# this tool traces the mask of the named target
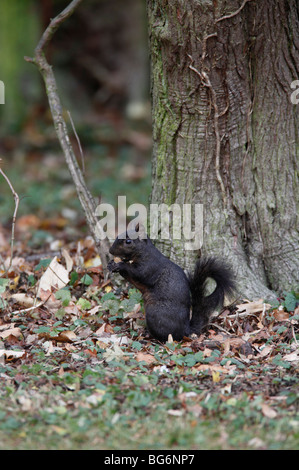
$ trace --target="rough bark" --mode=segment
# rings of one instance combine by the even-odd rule
[[[298,5],[295,0],[217,1],[202,0],[182,1],[148,0],[148,9],[152,74],[153,128],[153,176],[152,203],[202,203],[204,207],[204,241],[201,253],[219,255],[230,261],[237,275],[241,294],[248,297],[273,298],[273,290],[290,289],[298,280],[298,231],[296,177],[295,165],[298,160],[298,106],[292,104],[290,83],[298,77],[299,51]],[[167,241],[161,248],[183,267],[190,268],[197,253],[183,251],[183,244]]]

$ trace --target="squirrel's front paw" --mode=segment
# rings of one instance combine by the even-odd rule
[[[114,260],[110,260],[107,266],[108,270],[111,272],[118,272],[120,268],[119,263],[115,263],[115,261]]]

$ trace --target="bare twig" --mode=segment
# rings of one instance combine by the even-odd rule
[[[84,156],[80,140],[75,128],[75,126],[72,118],[71,115],[70,111],[67,111],[72,127],[74,134],[76,138],[80,153],[81,157],[82,169],[83,174],[85,174],[85,163]]]
[[[17,310],[11,312],[11,315],[14,315],[28,312],[38,308],[45,304],[47,301],[48,299],[48,297],[46,301],[42,301],[37,304],[33,306],[28,308],[22,309],[21,308]]]
[[[12,221],[11,240],[11,249],[10,262],[7,271],[9,270],[12,264],[13,254],[14,237],[15,231],[16,216],[17,214],[19,203],[19,197],[17,193],[15,191],[9,179],[0,167],[0,172],[7,182],[12,192],[15,202],[15,208]],[[0,159],[0,163],[1,161],[3,159]]]
[[[216,23],[224,20],[229,19],[237,15],[238,15],[248,2],[253,1],[251,0],[244,0],[242,4],[239,8],[239,9],[232,13],[219,18],[215,20]]]
[[[96,203],[88,190],[82,173],[79,167],[69,138],[66,124],[63,115],[61,102],[57,91],[57,87],[55,77],[52,68],[47,61],[44,52],[45,47],[48,45],[58,27],[71,15],[82,0],[74,0],[58,15],[52,20],[40,39],[33,58],[25,57],[26,61],[36,64],[44,80],[47,92],[50,107],[57,135],[72,177],[78,194],[79,199],[85,214],[89,228],[97,246],[105,274],[109,257],[109,242],[96,218]]]

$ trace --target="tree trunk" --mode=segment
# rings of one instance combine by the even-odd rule
[[[298,278],[298,219],[297,214],[298,194],[295,169],[299,151],[298,118],[299,105],[293,105],[290,99],[292,91],[290,84],[299,77],[299,8],[296,0],[257,0],[253,1],[199,0],[182,1],[148,0],[148,8],[152,77],[153,129],[153,172],[152,203],[202,203],[204,209],[202,254],[216,255],[228,260],[234,268],[239,284],[241,295],[251,298],[274,298],[273,292],[294,287]],[[174,244],[171,240],[163,243],[162,250],[184,268],[192,268],[197,253],[184,251],[183,242]]]

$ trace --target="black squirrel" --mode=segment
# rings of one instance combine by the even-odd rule
[[[117,272],[141,291],[144,301],[147,328],[153,337],[163,342],[167,341],[170,333],[174,340],[180,341],[183,337],[187,337],[194,333],[199,334],[204,327],[208,324],[210,316],[217,307],[223,304],[225,295],[231,295],[235,289],[235,284],[233,274],[230,268],[223,262],[211,257],[198,260],[193,273],[186,275],[183,269],[163,255],[153,244],[149,237],[145,234],[144,229],[137,224],[134,230],[129,230],[125,233],[118,236],[111,247],[109,252],[115,257],[121,258],[119,262],[112,260],[107,264],[110,272]],[[213,293],[206,296],[205,284],[208,278],[214,279],[217,285]],[[190,311],[192,307],[192,316],[190,319]]]

